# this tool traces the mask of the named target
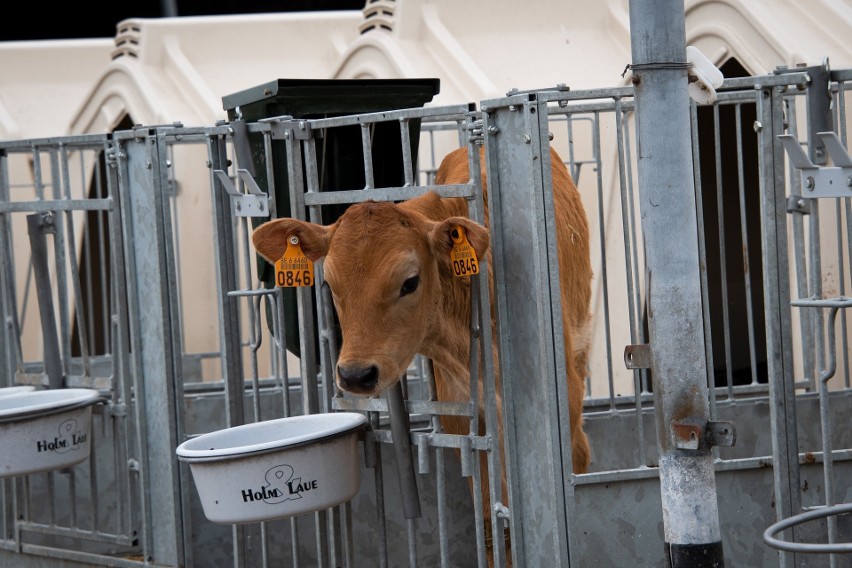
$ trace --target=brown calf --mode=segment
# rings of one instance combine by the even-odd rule
[[[399,204],[370,202],[353,205],[332,225],[323,226],[287,218],[268,221],[252,234],[256,250],[272,263],[283,255],[289,238],[297,235],[304,253],[314,261],[324,257],[324,276],[331,289],[342,332],[342,341],[335,378],[340,389],[360,395],[375,396],[402,378],[417,353],[432,359],[439,401],[464,401],[470,399],[469,367],[470,279],[454,277],[451,267],[452,231],[461,225],[478,257],[490,259],[489,230],[467,218],[467,201],[459,198],[443,198],[432,192]],[[588,468],[591,451],[581,423],[585,369],[589,344],[591,277],[588,226],[579,194],[557,152],[551,151],[561,290],[574,472],[583,474]],[[438,185],[470,182],[467,149],[461,148],[445,156],[435,179]],[[469,434],[469,420],[462,417],[440,417],[446,432],[464,435]],[[483,502],[487,508],[490,499],[487,476],[482,477]],[[488,261],[491,296],[493,301],[493,274]],[[497,406],[502,441],[502,403]],[[485,513],[486,526],[490,525],[490,512]],[[482,179],[485,187],[484,157]]]

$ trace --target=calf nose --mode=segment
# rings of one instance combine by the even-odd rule
[[[374,364],[366,367],[346,367],[338,364],[337,370],[341,385],[344,389],[355,392],[364,392],[371,391],[376,385],[378,381],[378,369]]]

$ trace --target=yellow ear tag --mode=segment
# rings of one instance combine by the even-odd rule
[[[461,225],[453,229],[451,234],[454,244],[450,254],[454,274],[458,277],[462,277],[479,274],[479,266],[476,252],[467,240],[465,229]]]
[[[308,287],[313,285],[314,279],[313,263],[304,253],[301,249],[298,238],[294,235],[289,238],[287,248],[283,256],[275,263],[276,275],[276,283],[278,287]]]

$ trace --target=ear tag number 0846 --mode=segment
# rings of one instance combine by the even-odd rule
[[[294,235],[288,239],[288,245],[284,254],[275,264],[276,283],[278,287],[308,287],[313,285],[314,279],[313,263],[304,253],[301,249],[298,238]]]
[[[454,275],[458,277],[462,277],[479,274],[479,266],[476,252],[467,240],[465,229],[461,225],[453,229],[451,234],[454,244],[450,253]]]

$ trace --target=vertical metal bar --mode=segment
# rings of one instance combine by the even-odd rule
[[[786,190],[783,167],[784,161],[783,151],[774,136],[783,133],[784,127],[781,109],[782,97],[778,90],[756,84],[757,120],[755,126],[758,136],[758,153],[760,172],[761,215],[763,263],[764,313],[766,324],[767,358],[769,383],[771,432],[774,468],[773,472],[777,521],[799,513],[801,502],[799,478],[795,394],[793,383],[793,364],[791,340],[791,319],[787,238]],[[779,551],[779,566],[790,568],[796,565],[795,554]]]
[[[743,262],[745,284],[746,308],[751,374],[751,384],[758,384],[755,326],[754,320],[751,279],[750,250],[748,232],[744,175],[742,129],[742,104],[736,104],[735,109],[738,185]]]
[[[67,245],[70,259],[68,265],[71,273],[70,277],[73,290],[73,307],[78,329],[79,344],[84,376],[90,376],[89,347],[87,328],[93,324],[87,325],[82,300],[83,295],[81,285],[78,261],[83,253],[76,250],[76,237],[74,223],[74,211],[69,209],[66,213]],[[60,185],[66,199],[70,200],[72,196],[70,175],[68,167],[67,147],[60,143],[57,150],[59,163],[57,169],[61,171],[60,179],[55,182]],[[70,361],[72,351],[69,349],[68,356]],[[69,344],[72,339],[69,334]]]
[[[598,207],[599,233],[601,267],[600,280],[602,288],[603,315],[605,336],[608,394],[610,411],[615,411],[615,400],[614,377],[612,359],[612,339],[611,334],[607,261],[606,248],[606,224],[604,211],[603,176],[600,147],[601,142],[600,135],[600,113],[595,112],[593,123],[593,145],[596,162],[596,172]],[[627,238],[624,245],[627,246]]]
[[[709,414],[700,282],[687,83],[684,0],[631,0],[629,5],[634,86],[638,127],[639,172],[643,232],[645,236],[649,319],[657,426],[657,437],[660,456],[659,468],[664,529],[665,565],[673,567],[724,566],[713,461],[710,449],[681,450],[673,428],[678,420],[689,418],[706,422]]]
[[[793,255],[796,280],[797,295],[801,298],[810,296],[810,292],[807,274],[807,256],[805,249],[804,217],[802,213],[792,212],[792,235]],[[817,388],[816,382],[818,374],[814,364],[815,352],[812,322],[813,316],[813,310],[798,310],[800,324],[799,328],[802,346],[802,365],[805,375],[815,391]],[[785,114],[789,123],[789,134],[797,135],[798,130],[797,125],[795,97],[787,97],[782,100],[786,110]],[[788,167],[791,195],[800,197],[799,192],[801,171],[797,169],[790,163]],[[802,200],[810,208],[814,206],[814,200]]]
[[[728,399],[733,400],[732,359],[729,307],[729,289],[727,273],[727,259],[725,229],[725,209],[721,149],[721,139],[719,109],[719,104],[714,104],[713,109],[715,172],[716,178],[717,224],[719,243],[719,258],[720,266],[719,281],[722,297],[721,306],[723,317],[723,335],[726,369],[726,384],[728,391]]]
[[[378,559],[380,568],[388,568],[388,536],[385,507],[384,483],[382,453],[382,445],[376,440],[367,439],[365,443],[365,460],[369,465],[371,456],[374,465],[377,523],[379,535],[378,544]],[[379,416],[377,412],[372,412],[367,415],[372,429],[377,429],[379,425]]]
[[[238,290],[237,261],[235,257],[232,207],[230,197],[212,171],[224,170],[228,161],[226,143],[222,136],[210,136],[208,140],[208,157],[211,163],[210,174],[211,200],[213,211],[213,222],[214,260],[218,269],[216,273],[216,290],[221,358],[221,372],[225,387],[226,405],[226,419],[229,427],[245,424],[245,387],[240,339],[239,307],[237,299],[228,296],[228,292]]]
[[[114,362],[114,372],[115,378],[112,394],[112,404],[128,407],[132,383],[130,352],[130,339],[128,334],[131,324],[129,320],[128,287],[126,280],[125,245],[122,212],[124,210],[116,160],[116,151],[112,143],[105,143],[103,149],[106,167],[106,195],[114,201],[114,209],[104,217],[108,220],[110,251],[109,276],[112,280],[112,313],[111,323],[114,330],[112,337],[111,350]],[[121,534],[129,532],[135,503],[141,492],[132,493],[130,477],[132,470],[129,466],[130,430],[127,417],[115,415],[111,417],[113,425],[113,437],[119,443],[115,456],[116,488],[123,494],[133,498],[119,501],[116,506]],[[142,430],[141,423],[134,426],[137,433]],[[191,553],[187,553],[186,559],[190,564],[192,559]],[[134,417],[140,418],[138,412],[133,412]]]
[[[404,175],[404,186],[408,187],[414,185],[413,163],[411,147],[410,130],[408,118],[403,118],[399,120],[400,125],[401,143],[403,161]]]
[[[707,384],[710,389],[710,416],[716,418],[716,398],[712,335],[710,311],[709,288],[707,270],[707,258],[706,235],[704,221],[704,202],[701,179],[697,104],[690,102],[690,109],[692,136],[693,175],[695,185],[697,232],[698,238],[702,299],[702,313],[704,325],[705,343],[705,355],[707,362]],[[713,448],[714,457],[718,457],[718,450]]]
[[[635,302],[637,306],[641,305],[640,267],[638,258],[639,240],[637,234],[637,221],[639,217],[636,212],[634,184],[631,159],[626,159],[627,190],[630,226],[629,238],[633,244],[632,251],[632,265],[634,269],[634,281],[633,286]],[[641,390],[636,390],[637,396],[650,392],[648,373],[646,369],[640,369],[639,374],[641,382]],[[630,143],[631,138],[630,131],[630,124],[626,119],[623,126],[625,134],[624,136],[625,152],[627,156],[633,156]],[[647,341],[644,325],[638,325],[638,339],[640,343],[646,343]]]
[[[66,241],[66,236],[63,216],[55,214],[54,219],[55,228],[53,244],[55,262],[56,300],[56,309],[58,317],[60,346],[62,355],[62,368],[65,375],[70,374],[71,358],[71,328],[69,311],[68,270],[69,263],[68,256],[69,245]],[[49,150],[52,198],[57,200],[61,199],[61,177],[56,148]],[[72,263],[76,262],[72,255]]]
[[[837,256],[838,292],[841,296],[846,296],[846,270],[852,268],[850,251],[852,247],[852,198],[838,199],[836,207],[837,241]],[[846,133],[846,82],[840,81],[836,83],[835,96],[833,107],[835,112],[834,123],[844,147],[848,147]],[[843,359],[843,368],[844,386],[848,389],[852,380],[849,370],[849,329],[846,322],[846,310],[841,310],[840,315],[840,352]],[[846,211],[846,240],[843,239],[843,212],[844,206]],[[844,253],[844,244],[847,248]],[[847,262],[850,266],[844,266]]]
[[[298,310],[297,311],[300,324],[300,359],[302,386],[302,405],[304,414],[318,413],[319,409],[317,386],[317,360],[314,339],[315,335],[314,302],[311,290],[301,287],[296,290]],[[304,197],[305,191],[312,192],[320,191],[319,178],[315,144],[313,139],[305,140],[303,145],[292,137],[288,141],[287,152],[291,210],[295,218],[304,219],[305,212]],[[310,210],[310,221],[317,223],[321,222],[319,211],[315,207]],[[304,150],[304,172],[301,148]]]
[[[835,341],[836,337],[835,330],[836,316],[839,309],[835,307],[830,310],[827,328],[827,348],[829,355],[830,363],[821,367],[826,370],[821,375],[819,383],[819,396],[820,426],[822,442],[823,464],[823,476],[825,507],[836,504],[833,474],[833,461],[831,439],[831,419],[829,409],[830,399],[827,381],[833,376],[836,369],[835,351],[837,347]],[[838,538],[837,516],[830,516],[826,519],[827,527],[827,543],[836,543]],[[829,554],[829,564],[831,568],[837,568],[839,559],[836,554]]]
[[[620,98],[616,98],[614,116],[616,128],[619,184],[622,214],[622,229],[625,252],[625,263],[629,322],[629,332],[631,343],[637,343],[641,326],[639,307],[636,303],[636,279],[633,273],[634,267],[638,272],[638,265],[634,264],[636,253],[631,243],[636,244],[635,232],[630,230],[634,215],[632,195],[628,196],[628,189],[625,162],[629,162],[625,154],[625,140],[624,115],[622,111]],[[640,370],[633,370],[637,439],[640,466],[647,464],[645,449],[644,422],[642,412],[642,394]],[[613,388],[611,384],[610,389],[610,410],[615,411]],[[599,126],[596,119],[596,146],[599,154]],[[608,364],[611,368],[611,343],[608,338]],[[600,180],[600,159],[598,159],[598,175]],[[606,319],[609,328],[609,315]],[[602,201],[599,208],[603,209]]]
[[[315,314],[322,296],[322,290],[299,287],[296,292],[298,303],[298,314],[300,325],[300,358],[302,373],[302,405],[304,414],[314,414],[320,412],[318,385],[317,355],[314,340],[316,333]],[[303,141],[301,147],[304,152],[304,178],[301,174],[302,170],[301,155],[298,143],[288,146],[288,174],[291,184],[291,210],[296,218],[302,218],[305,210],[304,199],[305,192],[312,193],[321,191],[315,139],[310,138]],[[314,517],[316,529],[317,555],[318,566],[325,562],[323,543],[334,537],[335,527],[327,523],[324,515],[315,512]],[[318,223],[322,221],[319,207],[311,207],[309,216],[311,222]],[[321,349],[319,355],[322,359],[322,366],[328,369],[327,350]],[[323,407],[328,406],[324,396]]]
[[[55,217],[48,213],[34,213],[27,216],[27,224],[31,250],[31,260],[36,282],[36,286],[44,345],[44,365],[50,388],[55,389],[64,387],[64,376],[62,368],[59,341],[56,326],[56,319],[51,284],[53,280],[50,276],[48,265],[48,256],[45,232],[55,233],[54,225]]]
[[[409,431],[409,418],[405,408],[400,381],[387,390],[386,394],[393,444],[392,444],[395,457],[403,504],[404,515],[406,519],[417,518],[421,516],[420,504],[413,459],[411,455]]]
[[[362,148],[364,160],[365,186],[365,189],[373,189],[375,186],[374,173],[372,157],[372,128],[374,125],[370,123],[361,123],[361,132]]]
[[[245,396],[238,298],[229,297],[228,292],[239,289],[232,206],[231,200],[214,171],[219,170],[226,171],[228,162],[226,139],[222,136],[208,136],[208,157],[211,163],[210,176],[211,199],[213,218],[214,259],[216,264],[216,291],[222,376],[225,387],[226,419],[229,427],[241,425],[246,421]],[[248,566],[248,536],[244,525],[234,525],[231,532],[235,568]]]

